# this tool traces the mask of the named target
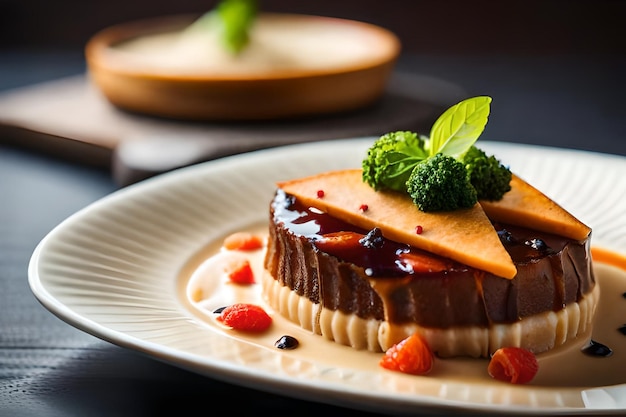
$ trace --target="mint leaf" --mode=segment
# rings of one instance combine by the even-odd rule
[[[466,152],[476,141],[483,131],[487,123],[490,110],[491,97],[485,96],[478,96],[464,100],[445,111],[435,122],[431,128],[429,146],[429,150],[430,156],[440,153],[458,158]]]

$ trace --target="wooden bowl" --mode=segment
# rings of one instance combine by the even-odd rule
[[[120,108],[148,115],[187,120],[273,120],[335,113],[358,109],[373,104],[382,94],[401,49],[399,40],[392,32],[377,26],[352,20],[307,15],[262,13],[258,16],[249,46],[238,58],[224,57],[225,50],[208,47],[210,39],[199,41],[197,36],[181,41],[181,34],[197,17],[177,16],[137,21],[110,27],[94,35],[85,48],[88,73],[91,79],[109,101]],[[149,48],[141,43],[154,42]]]

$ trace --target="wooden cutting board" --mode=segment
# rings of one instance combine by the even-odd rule
[[[200,123],[169,120],[129,113],[113,107],[90,82],[86,75],[73,76],[17,89],[0,94],[0,141],[38,151],[74,162],[108,168],[119,185],[124,186],[157,174],[192,164],[247,151],[296,143],[380,135],[393,130],[411,130],[427,134],[436,117],[447,107],[465,98],[465,93],[459,86],[431,77],[396,72],[390,81],[387,91],[376,105],[355,112],[300,120],[239,123]]]

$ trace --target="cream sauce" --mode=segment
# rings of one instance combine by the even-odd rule
[[[264,301],[261,291],[261,276],[265,273],[263,267],[264,249],[248,252],[229,251],[222,248],[212,248],[201,254],[206,259],[191,266],[182,277],[184,304],[191,306],[194,313],[218,332],[256,345],[260,348],[275,349],[274,344],[282,335],[289,335],[299,339],[300,345],[297,349],[284,353],[304,359],[317,361],[341,369],[349,368],[386,371],[377,365],[383,354],[357,350],[332,342],[303,329],[274,312]],[[596,277],[601,289],[599,302],[592,333],[584,335],[566,345],[538,355],[539,373],[529,385],[551,387],[593,387],[626,383],[626,374],[615,370],[626,369],[626,336],[617,330],[626,322],[626,269],[617,266],[596,261],[594,266]],[[220,324],[216,319],[215,309],[226,306],[235,302],[245,302],[259,304],[273,317],[273,324],[268,331],[260,335],[250,335],[232,330]],[[443,359],[437,358],[432,371],[427,377],[467,383],[499,384],[487,375],[487,359],[459,358]],[[249,259],[255,273],[256,283],[251,285],[238,285],[230,283],[222,268],[231,259],[244,256]],[[607,345],[617,353],[609,357],[594,357],[583,354],[580,350],[589,342],[590,338]]]

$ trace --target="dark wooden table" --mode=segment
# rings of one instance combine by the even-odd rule
[[[176,368],[92,337],[62,322],[39,304],[30,291],[27,280],[27,264],[37,243],[54,227],[69,215],[119,188],[108,170],[72,163],[13,145],[7,146],[0,137],[0,416],[78,416],[85,417],[179,415],[184,408],[203,414],[216,414],[215,401],[225,405],[222,412],[230,414],[311,415],[374,415],[363,411],[345,409],[320,402],[308,402],[236,386]],[[621,56],[404,56],[399,68],[461,85],[472,95],[485,94],[493,97],[492,114],[483,139],[555,146],[626,155],[626,105],[626,60]],[[81,73],[84,69],[80,53],[3,53],[0,57],[0,88],[5,90],[56,77]]]

